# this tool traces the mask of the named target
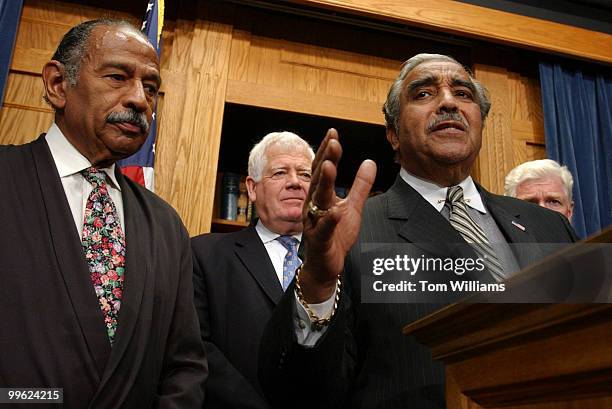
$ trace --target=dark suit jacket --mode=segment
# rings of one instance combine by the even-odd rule
[[[191,277],[192,265],[188,236],[178,216],[170,206],[153,194],[117,173],[122,192],[125,215],[126,247],[126,276],[115,344],[111,349],[101,310],[91,282],[80,241],[59,176],[45,140],[41,138],[23,146],[0,146],[0,287],[0,385],[20,387],[64,387],[64,408],[199,408],[203,399],[203,384],[207,371],[203,347],[198,332]]]
[[[191,239],[194,258],[194,284],[196,307],[200,320],[200,326],[209,362],[210,374],[206,384],[205,408],[270,408],[263,396],[257,380],[257,360],[260,338],[267,321],[282,295],[283,291],[267,252],[255,229],[251,226],[238,232],[222,234],[206,234]]]
[[[293,291],[287,291],[270,320],[262,339],[260,354],[260,381],[264,390],[275,407],[374,408],[412,408],[417,409],[444,408],[444,369],[442,364],[433,361],[428,350],[413,339],[402,334],[401,327],[438,309],[441,305],[427,304],[372,304],[360,302],[360,275],[359,256],[362,245],[366,243],[414,243],[429,254],[442,256],[455,243],[462,243],[463,239],[450,223],[413,189],[399,178],[388,192],[367,201],[363,215],[360,237],[345,260],[344,283],[340,305],[332,323],[314,348],[303,348],[296,343],[292,316],[295,306]],[[491,194],[481,189],[483,201],[509,243],[552,242],[574,242],[576,237],[567,220],[559,214],[523,201]],[[516,255],[521,267],[537,258],[537,246],[532,246],[535,252]],[[511,224],[513,220],[525,227],[524,231]]]

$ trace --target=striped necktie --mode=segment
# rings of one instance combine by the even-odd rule
[[[489,270],[496,281],[501,281],[504,279],[503,268],[494,250],[490,244],[483,230],[469,215],[467,207],[464,200],[463,189],[459,186],[456,186],[448,188],[446,201],[451,205],[449,217],[450,223],[473,248],[479,257],[483,259],[485,265]]]
[[[276,238],[287,250],[284,260],[283,267],[283,278],[282,287],[285,291],[291,282],[295,274],[295,272],[300,263],[297,250],[299,242],[296,238],[287,235],[283,235]]]

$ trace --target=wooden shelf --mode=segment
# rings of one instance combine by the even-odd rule
[[[216,232],[231,232],[240,230],[249,226],[249,222],[242,222],[222,219],[218,218],[214,218],[212,221],[212,227],[211,231]]]

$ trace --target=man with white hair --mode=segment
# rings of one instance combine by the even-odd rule
[[[559,212],[571,220],[574,204],[572,197],[573,179],[571,174],[566,166],[562,166],[553,160],[547,159],[526,162],[516,167],[509,172],[505,179],[505,195],[534,203],[540,206]]]
[[[295,134],[288,132],[274,132],[265,136],[250,152],[246,182],[250,200],[255,203],[259,220],[256,224],[238,232],[222,234],[206,234],[193,238],[195,303],[200,320],[201,333],[208,354],[210,376],[206,386],[205,408],[269,408],[257,381],[257,357],[261,335],[270,315],[293,278],[295,270],[301,262],[296,254],[302,235],[302,210],[309,187],[314,153],[308,143]]]

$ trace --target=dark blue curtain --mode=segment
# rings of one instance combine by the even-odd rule
[[[0,0],[0,106],[3,100],[5,86],[8,75],[17,29],[22,8],[23,0]]]
[[[574,215],[572,221],[576,231],[583,238],[595,233],[612,224],[612,70],[608,67],[598,67],[587,64],[548,62],[541,62],[539,66],[543,105],[547,154],[549,158],[555,160],[568,167],[574,177]]]

